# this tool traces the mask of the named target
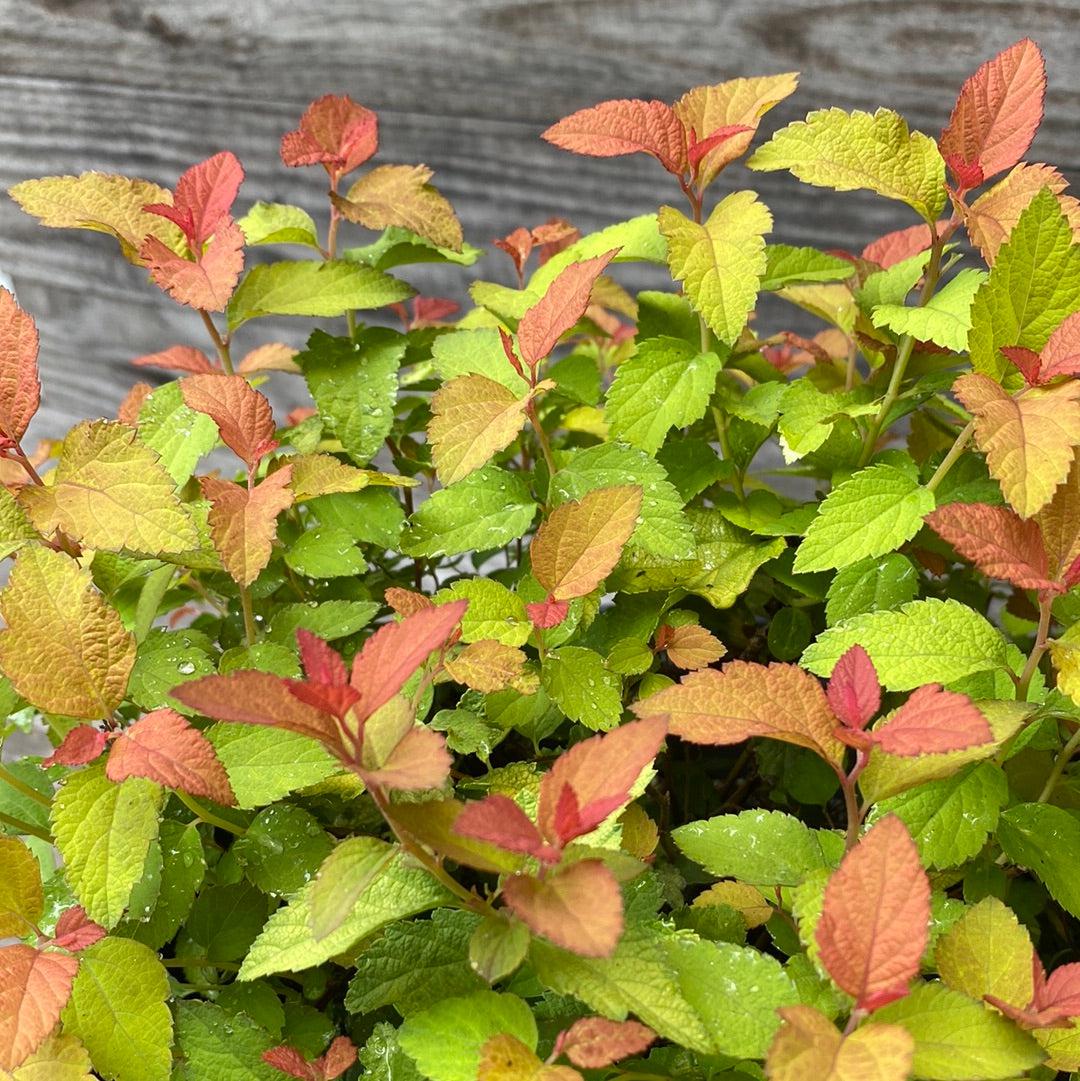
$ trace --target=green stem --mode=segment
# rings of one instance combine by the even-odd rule
[[[1047,648],[1052,611],[1052,597],[1040,598],[1039,607],[1040,617],[1035,642],[1024,669],[1017,684],[1016,697],[1018,701],[1026,701],[1031,682],[1041,659]]]
[[[547,434],[540,421],[534,403],[531,399],[526,409],[526,413],[534,430],[544,458],[549,474],[549,482],[556,472],[552,449]]]
[[[192,797],[182,791],[175,789],[173,791],[178,800],[185,806],[201,821],[207,824],[238,836],[244,836],[247,832],[245,828],[230,822],[220,817],[205,808]]]
[[[726,414],[716,407],[712,407],[712,413],[722,454],[725,461],[733,462],[732,486],[740,504],[745,504],[745,492],[742,473],[734,464],[728,435]]]
[[[24,796],[44,807],[51,808],[52,802],[50,798],[24,782],[4,766],[0,764],[0,780]]]
[[[50,844],[54,843],[53,838],[48,832],[37,826],[13,816],[0,812],[0,823],[16,830],[21,834],[34,836]]]
[[[239,593],[244,622],[246,643],[248,647],[253,646],[258,639],[257,627],[255,622],[251,595],[247,587],[240,586]]]
[[[220,334],[207,310],[199,309],[200,315],[213,342],[225,372],[230,375],[235,375],[228,340]]]
[[[928,491],[934,491],[963,453],[974,431],[974,421],[970,421],[959,434],[947,454],[925,486]]]
[[[1054,765],[1036,802],[1045,803],[1049,800],[1062,776],[1070,760],[1080,746],[1080,728],[1078,728],[1060,752],[1055,760]]]

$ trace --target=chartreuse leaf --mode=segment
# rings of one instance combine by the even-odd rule
[[[732,345],[739,336],[756,301],[761,278],[766,269],[764,234],[772,229],[772,215],[754,191],[733,192],[719,201],[704,224],[695,223],[673,207],[661,207],[659,214],[660,230],[668,240],[668,261],[673,277],[682,283],[693,305],[723,344]]]
[[[919,576],[914,564],[905,556],[894,552],[875,558],[861,560],[842,569],[836,574],[829,586],[826,613],[827,624],[831,626],[867,612],[896,609],[916,597],[919,586]]]
[[[408,1017],[444,998],[464,995],[485,986],[469,965],[469,942],[479,922],[476,915],[459,910],[437,909],[430,918],[397,923],[387,928],[383,935],[360,953],[345,1001],[346,1008],[354,1013],[365,1014],[391,1005],[403,1016]]]
[[[992,1081],[1014,1078],[1042,1062],[1043,1052],[1033,1038],[998,1013],[939,982],[916,985],[909,995],[876,1011],[874,1022],[896,1025],[906,1029],[915,1039],[914,1075],[927,1081],[962,1081],[969,1078]]]
[[[683,825],[672,831],[672,837],[683,853],[718,878],[732,878],[755,884],[796,886],[811,872],[836,867],[843,853],[843,842],[841,836],[828,831],[811,829],[796,818],[778,811],[747,810],[736,814],[724,815]]]
[[[924,864],[931,868],[957,867],[978,854],[997,825],[999,813],[1008,799],[1008,784],[1000,767],[985,762],[947,778],[931,781],[877,804],[875,815],[895,814],[906,824],[918,848]]]
[[[404,356],[406,341],[401,335],[384,328],[372,328],[365,331],[354,341],[347,338],[335,338],[321,331],[313,332],[305,349],[295,359],[302,369],[310,392],[325,422],[341,442],[347,454],[359,465],[364,465],[376,454],[392,427],[398,387],[398,369]]]
[[[171,1073],[172,1016],[166,1003],[170,991],[167,975],[159,960],[148,947],[128,939],[109,936],[82,952],[70,1000],[62,1015],[66,1032],[77,1035],[89,1051],[95,1070],[110,1081],[167,1081]]]
[[[569,264],[598,256],[614,249],[618,249],[613,262],[649,262],[661,264],[666,260],[666,244],[660,231],[656,214],[647,214],[613,224],[582,238],[544,262],[533,274],[528,283],[531,290],[541,292]]]
[[[858,401],[851,393],[824,393],[806,379],[786,384],[780,402],[780,417],[777,425],[784,459],[790,464],[819,449],[829,437],[838,421],[845,417],[854,417],[876,412],[878,407],[872,403]]]
[[[934,510],[935,502],[933,494],[919,484],[916,470],[897,467],[891,464],[880,463],[860,471],[832,490],[824,499],[797,553],[793,569],[801,573],[845,567],[864,559],[891,553],[917,533],[925,515]]]
[[[150,781],[134,777],[115,785],[105,776],[103,764],[98,763],[68,776],[55,797],[52,813],[52,830],[57,845],[64,859],[64,877],[90,917],[108,928],[113,927],[124,913],[133,889],[142,876],[148,850],[157,837],[163,798],[162,788]]]
[[[401,552],[414,556],[453,555],[475,550],[486,551],[499,548],[520,536],[527,530],[536,513],[537,507],[522,476],[488,465],[452,486],[437,491],[418,508],[401,540]]]
[[[56,1034],[50,1036],[13,1072],[0,1072],[3,1081],[93,1081],[92,1065],[87,1051],[74,1035]]]
[[[531,632],[531,625],[527,617],[524,600],[499,582],[488,578],[462,579],[434,596],[435,603],[448,603],[458,600],[468,600],[468,605],[461,623],[461,640],[466,643],[487,640],[494,640],[514,647],[524,645]]]
[[[1063,808],[1047,804],[1028,803],[1015,805],[1004,812],[999,820],[997,838],[1005,853],[1013,863],[1031,870],[1043,883],[1057,902],[1074,916],[1080,916],[1080,865],[1074,857],[1080,843],[1080,820]]]
[[[0,559],[17,551],[28,542],[37,539],[39,535],[28,518],[25,511],[6,487],[0,487]]]
[[[1033,990],[1032,965],[1032,943],[1027,930],[1019,922],[1015,914],[997,898],[989,896],[965,911],[963,915],[936,944],[934,956],[935,964],[943,982],[953,990],[962,992],[978,1002],[990,994],[1021,1009],[1031,1001]]]
[[[528,385],[509,363],[497,329],[485,326],[481,328],[456,330],[440,335],[432,345],[432,358],[439,375],[446,384],[461,376],[473,374],[482,375],[498,383],[516,396],[522,395]]]
[[[300,261],[256,265],[242,280],[230,299],[227,310],[229,329],[233,331],[251,319],[269,315],[328,317],[340,316],[349,311],[378,308],[407,299],[414,292],[410,286],[372,267],[345,261]]]
[[[448,896],[445,889],[425,871],[410,862],[399,851],[356,900],[352,910],[339,927],[324,938],[316,940],[310,927],[311,883],[271,916],[245,958],[238,978],[248,980],[279,972],[303,971],[345,951],[360,939],[388,923],[443,904]]]
[[[398,1038],[401,1047],[430,1081],[476,1081],[483,1045],[493,1036],[508,1034],[517,1038],[531,1050],[536,1046],[538,1036],[535,1019],[527,1004],[517,996],[482,990],[466,996],[446,998],[423,1011],[410,1016],[400,1028]]]
[[[701,1017],[714,1053],[740,1058],[763,1058],[779,1023],[778,1008],[793,1005],[799,1001],[795,986],[776,959],[758,951],[729,943],[712,942],[680,936],[666,939],[667,955],[677,974],[680,988],[685,998]]]
[[[549,653],[543,663],[541,671],[542,684],[546,692],[567,717],[595,731],[605,731],[617,725],[622,713],[622,681],[619,675],[609,670],[600,655],[592,650],[576,646],[566,646]]]
[[[771,244],[766,246],[766,269],[759,287],[764,291],[772,291],[794,284],[812,282],[832,282],[847,279],[854,273],[854,265],[847,260],[810,247],[794,247],[783,244]]]
[[[617,368],[614,381],[608,392],[605,416],[613,439],[626,442],[654,454],[664,442],[670,429],[685,427],[704,416],[722,361],[713,353],[702,353],[691,344],[679,338],[660,337],[640,341],[634,355]]]
[[[897,334],[909,335],[920,341],[929,341],[955,352],[962,352],[967,349],[969,333],[971,329],[971,307],[974,296],[986,279],[985,272],[972,269],[962,271],[922,306],[914,307],[884,304],[873,309],[872,320],[875,326],[888,328]]]
[[[970,313],[972,325],[968,343],[971,362],[976,371],[1000,382],[1010,364],[999,351],[1002,346],[1018,345],[1040,352],[1054,329],[1080,306],[1080,246],[1075,243],[1071,226],[1052,191],[1043,189],[1031,200],[996,257],[989,277],[976,294]]]
[[[910,132],[904,119],[892,110],[881,108],[873,114],[834,108],[811,112],[804,121],[797,121],[780,130],[747,161],[748,168],[766,171],[787,169],[803,182],[840,191],[866,189],[906,203],[927,221],[933,223],[946,203],[944,162],[933,139],[919,132]]]
[[[183,485],[191,476],[199,460],[213,449],[218,439],[217,427],[209,415],[194,410],[185,404],[180,384],[174,381],[157,388],[146,398],[139,411],[138,438],[160,456],[161,463],[176,485]]]
[[[273,1046],[274,1042],[267,1032],[242,1012],[229,1013],[214,1003],[182,1000],[178,1003],[176,1022],[176,1046],[181,1062],[174,1081],[206,1081],[210,1078],[220,1081],[279,1081],[283,1074],[262,1060],[262,1054]]]
[[[247,245],[284,244],[296,244],[319,249],[316,224],[307,212],[298,207],[286,204],[258,201],[237,223],[244,234]]]
[[[464,242],[460,251],[440,247],[405,228],[397,226],[391,226],[383,231],[380,237],[370,244],[347,249],[342,254],[346,260],[365,263],[380,270],[387,270],[396,266],[423,263],[436,263],[472,266],[485,252],[481,249]]]
[[[948,683],[979,672],[1005,666],[1006,644],[1000,633],[979,613],[955,600],[924,599],[911,602],[894,611],[876,611],[858,615],[824,631],[804,652],[801,663],[817,676],[828,676],[839,658],[851,645],[860,644],[871,657],[882,685],[889,690],[909,690],[930,682]]]

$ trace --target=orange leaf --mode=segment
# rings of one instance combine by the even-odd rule
[[[366,765],[359,771],[368,785],[377,784],[387,789],[406,791],[411,790],[425,790],[440,787],[447,779],[452,763],[444,737],[439,733],[421,726],[410,728],[385,759],[373,769]]]
[[[553,279],[543,298],[526,311],[519,322],[517,336],[521,357],[530,367],[534,367],[551,353],[562,336],[576,325],[585,313],[594,283],[618,252],[617,248],[590,259],[570,264]]]
[[[537,581],[550,595],[549,600],[566,601],[588,594],[602,582],[617,564],[625,544],[636,527],[642,499],[642,489],[634,484],[616,487],[595,489],[578,501],[567,502],[556,508],[538,529],[529,550],[532,572]]]
[[[1041,353],[1039,366],[1036,379],[1027,381],[1044,384],[1058,377],[1080,374],[1080,311],[1066,318],[1052,333]]]
[[[139,356],[132,361],[133,365],[141,367],[150,366],[172,371],[191,373],[212,373],[218,370],[203,351],[195,347],[180,345],[174,345],[163,351]]]
[[[1039,511],[1035,518],[1039,525],[1048,560],[1051,576],[1055,581],[1061,579],[1080,554],[1080,456],[1074,453],[1074,459],[1066,480],[1057,488],[1051,501]]]
[[[44,1040],[58,1023],[61,1011],[68,1001],[79,960],[69,955],[51,952],[42,952],[25,945],[10,945],[0,949],[0,1069],[11,1070],[21,1064]]]
[[[273,342],[257,347],[246,354],[236,367],[237,374],[249,374],[270,371],[280,371],[297,374],[301,371],[294,358],[299,351],[282,343]]]
[[[397,623],[386,624],[374,633],[354,657],[351,674],[351,685],[362,696],[356,707],[357,715],[365,719],[395,696],[433,650],[443,648],[457,629],[468,606],[468,601],[455,601],[438,607],[420,610]]]
[[[962,750],[993,741],[993,734],[985,717],[966,695],[944,690],[937,684],[929,684],[915,690],[904,704],[871,734],[875,744],[888,754],[902,756],[913,756]]]
[[[176,254],[155,237],[147,236],[140,249],[140,256],[149,268],[152,280],[178,302],[196,309],[223,312],[236,286],[244,264],[244,236],[238,225],[230,218],[225,218],[219,225],[212,241],[193,261]]]
[[[478,801],[466,804],[457,816],[452,828],[456,834],[493,844],[507,851],[526,853],[541,859],[549,855],[555,857],[554,851],[545,849],[544,841],[537,828],[517,803],[508,796],[500,793],[493,793]]]
[[[1045,66],[1042,53],[1034,42],[1025,37],[982,65],[963,85],[949,121],[939,140],[940,151],[945,158],[954,157],[966,165],[978,165],[985,179],[1017,164],[1027,151],[1042,120],[1046,80]]]
[[[766,1060],[766,1074],[770,1081],[905,1081],[911,1076],[915,1040],[908,1031],[897,1025],[866,1023],[845,1037],[828,1018],[812,1006],[781,1007],[778,1011],[783,1021],[772,1042]]]
[[[182,380],[180,384],[185,403],[192,409],[209,415],[218,427],[222,440],[251,470],[260,458],[275,447],[274,435],[275,429],[270,403],[262,394],[252,388],[243,376],[215,373],[190,377]]]
[[[359,105],[347,96],[327,95],[311,103],[303,115],[298,129],[288,133],[281,140],[280,153],[284,165],[295,167],[322,163],[332,178],[339,178],[358,167],[374,154],[378,145],[377,117],[375,113]]]
[[[520,649],[495,640],[485,639],[468,644],[457,656],[444,662],[444,668],[453,680],[482,693],[491,693],[508,688],[522,675],[526,658]]]
[[[199,478],[202,492],[211,503],[208,518],[212,542],[228,573],[239,585],[246,586],[255,580],[269,561],[277,530],[277,515],[293,504],[293,492],[289,487],[292,467],[286,466],[267,476],[255,489],[248,489],[229,481],[208,477]]]
[[[117,420],[122,423],[133,427],[137,425],[140,411],[146,399],[155,389],[151,384],[144,382],[137,382],[130,389],[118,408],[117,413]]]
[[[684,670],[695,670],[706,667],[725,655],[727,649],[714,635],[705,628],[697,624],[687,624],[677,627],[663,626],[657,636],[657,648],[665,651],[672,664]]]
[[[1051,500],[1055,490],[1067,475],[1073,460],[1073,448],[1080,443],[1080,381],[1070,381],[1054,387],[1031,389],[1018,398],[1012,397],[993,381],[978,373],[969,373],[957,379],[953,389],[962,402],[974,415],[976,443],[985,454],[989,473],[999,481],[1006,499],[1022,517],[1030,517]]]
[[[228,217],[244,177],[244,171],[238,159],[229,151],[223,151],[191,167],[182,175],[177,183],[172,204],[149,204],[144,208],[175,223],[186,236],[191,251],[198,255],[206,241],[214,234],[220,222]]]
[[[931,247],[933,239],[930,228],[925,222],[889,233],[866,245],[861,254],[861,258],[875,263],[882,268],[886,269]],[[949,224],[948,219],[936,223],[936,229],[939,235]]]
[[[656,1034],[648,1027],[636,1021],[615,1021],[599,1017],[585,1017],[575,1022],[557,1038],[553,1054],[563,1054],[576,1066],[587,1069],[601,1069],[629,1056],[642,1054],[656,1040]]]
[[[556,945],[585,957],[608,957],[614,952],[623,930],[623,912],[620,888],[611,870],[599,860],[582,860],[548,876],[542,880],[524,875],[509,878],[504,884],[503,899],[512,912],[534,932],[547,938]]]
[[[926,522],[964,558],[971,561],[987,576],[1011,582],[1021,588],[1039,590],[1053,588],[1047,556],[1040,527],[1036,521],[1023,519],[1009,508],[977,503],[971,504],[951,503],[938,508],[926,517]]]
[[[682,122],[669,105],[658,100],[620,99],[607,101],[578,111],[557,122],[542,133],[542,138],[560,148],[578,154],[597,157],[610,157],[643,152],[655,157],[665,169],[679,177],[687,170],[686,135]]]
[[[422,610],[434,608],[434,602],[426,596],[420,593],[400,587],[388,587],[385,592],[384,596],[386,604],[400,616],[408,616]]]
[[[211,744],[202,733],[172,709],[162,708],[147,714],[134,724],[122,731],[112,745],[106,765],[106,776],[117,784],[130,777],[143,777],[162,785],[196,796],[202,796],[224,805],[234,805],[235,799],[228,777]]]
[[[734,744],[758,735],[811,748],[836,767],[843,757],[844,747],[834,735],[835,720],[822,687],[814,677],[794,665],[774,663],[768,666],[735,660],[719,670],[707,669],[689,674],[679,683],[637,702],[631,708],[640,717],[667,717],[671,733],[694,743],[715,745]]]
[[[901,820],[890,814],[873,826],[846,856],[826,886],[822,915],[815,933],[821,963],[838,986],[854,998],[856,1009],[873,1010],[907,994],[908,985],[918,972],[920,960],[927,946],[930,911],[930,885],[913,841]]]
[[[17,441],[23,436],[40,403],[40,386],[37,364],[39,339],[37,329],[31,316],[22,309],[8,290],[0,288],[0,436]]]

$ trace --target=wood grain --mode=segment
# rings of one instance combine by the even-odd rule
[[[315,171],[284,169],[276,145],[309,100],[326,92],[346,92],[381,113],[381,162],[425,161],[460,212],[468,240],[481,246],[519,224],[534,224],[557,212],[586,230],[651,209],[671,196],[669,179],[651,160],[578,160],[541,142],[539,132],[559,116],[607,97],[640,96],[672,100],[688,87],[742,75],[801,70],[800,92],[767,117],[766,133],[816,107],[897,108],[917,128],[936,134],[947,117],[960,82],[984,59],[1026,33],[1044,46],[1050,71],[1048,117],[1030,155],[1080,178],[1080,67],[1074,60],[1080,5],[1074,0],[1016,4],[997,0],[831,0],[313,0],[0,0],[0,183],[5,188],[24,178],[92,169],[143,176],[171,186],[184,167],[227,145],[248,169],[240,204],[262,199],[291,201],[321,215],[324,193]],[[193,313],[179,310],[118,256],[110,239],[96,234],[42,230],[7,199],[0,201],[0,261],[41,326],[45,404],[31,435],[57,435],[82,416],[111,413],[135,377],[129,358],[177,342],[202,342],[202,329]],[[755,175],[736,165],[723,176],[720,190],[753,185],[775,212],[775,240],[854,248],[882,232],[912,222],[905,209],[869,195],[838,195],[807,188],[779,174]],[[509,281],[505,258],[494,252],[472,269],[416,268],[406,274],[421,290],[460,298],[474,276]],[[310,324],[283,320],[253,324],[241,347],[274,337],[300,344]],[[651,280],[643,270],[623,279],[635,285]]]

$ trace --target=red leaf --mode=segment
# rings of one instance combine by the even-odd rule
[[[213,240],[204,251],[196,252],[196,260],[189,260],[173,252],[156,237],[146,236],[140,249],[140,257],[148,267],[153,281],[179,303],[204,311],[223,311],[236,286],[244,264],[244,236],[238,225],[230,218],[225,218],[218,226]]]
[[[301,660],[307,680],[331,686],[345,686],[348,682],[348,671],[340,656],[328,643],[311,632],[302,628],[297,630],[296,635]]]
[[[136,427],[142,406],[146,399],[155,389],[151,384],[144,382],[138,382],[132,386],[118,408],[117,415],[117,421]]]
[[[320,1075],[321,1071],[317,1071],[314,1065],[302,1057],[298,1051],[287,1045],[279,1045],[262,1053],[261,1059],[274,1068],[300,1081],[321,1081]]]
[[[582,860],[541,879],[520,875],[508,879],[503,888],[503,899],[512,912],[534,932],[547,938],[558,946],[585,957],[608,957],[614,952],[623,929],[622,897],[618,883],[609,868],[599,860]]]
[[[903,756],[912,756],[961,750],[992,741],[993,735],[986,719],[966,695],[944,690],[938,685],[930,684],[917,689],[893,715],[871,733],[874,741],[886,753]]]
[[[1028,348],[1020,346],[1004,346],[999,350],[1016,366],[1029,386],[1035,386],[1041,382],[1040,371],[1042,364],[1042,360],[1039,354]]]
[[[1021,371],[1029,385],[1043,385],[1058,377],[1080,375],[1080,311],[1069,316],[1054,330],[1040,355],[1020,346],[1001,347],[1001,352],[1011,360]]]
[[[565,1055],[573,1065],[585,1069],[601,1069],[629,1056],[643,1053],[657,1039],[653,1030],[636,1021],[614,1021],[598,1017],[586,1017],[578,1020],[558,1036],[553,1052],[554,1056]]]
[[[436,323],[456,313],[459,309],[459,305],[455,302],[446,298],[418,296],[411,301],[413,313],[411,323],[412,329]]]
[[[271,674],[244,669],[227,675],[212,675],[184,683],[173,689],[172,696],[205,716],[226,721],[278,727],[319,740],[332,739],[336,730],[333,720],[325,714],[303,703],[290,693],[287,681]]]
[[[275,448],[273,415],[269,401],[251,386],[243,376],[216,373],[187,377],[180,382],[185,403],[192,409],[209,415],[218,427],[222,441],[252,470],[261,457]]]
[[[448,776],[452,762],[444,737],[439,733],[423,727],[413,727],[407,731],[382,764],[375,769],[364,768],[359,771],[369,785],[376,784],[388,789],[404,791],[433,789],[441,786]]]
[[[1072,1017],[1080,1016],[1080,963],[1075,962],[1060,966],[1052,972],[1040,990],[1039,1004],[1040,1008],[1052,1006],[1062,1011],[1064,1016]]]
[[[861,257],[886,269],[931,247],[933,238],[928,224],[921,223],[914,226],[891,232],[869,243],[862,251]],[[939,236],[949,224],[948,220],[941,220],[935,225]]]
[[[356,710],[361,718],[366,718],[396,695],[433,650],[444,647],[457,628],[468,606],[468,601],[457,601],[433,608],[419,611],[399,622],[385,625],[369,638],[354,659],[350,683],[362,695]]]
[[[80,766],[95,760],[103,753],[107,740],[106,733],[88,724],[82,724],[70,729],[60,744],[49,757],[42,760],[41,767],[46,768],[56,765]]]
[[[326,95],[312,103],[302,116],[298,129],[285,135],[281,141],[281,158],[285,165],[295,167],[322,163],[332,178],[339,179],[365,162],[375,153],[378,145],[377,117],[375,113],[359,105],[347,96]]]
[[[213,234],[217,226],[230,212],[244,177],[244,171],[238,159],[229,151],[223,151],[188,169],[178,180],[172,204],[149,204],[144,209],[173,221],[185,234],[192,252],[198,256],[203,245]]]
[[[40,384],[37,365],[39,341],[37,329],[31,316],[22,309],[8,290],[0,288],[0,436],[17,441],[23,436],[40,403]]]
[[[106,930],[88,917],[81,905],[76,905],[65,910],[57,921],[52,939],[48,944],[74,952],[78,952],[91,946],[106,935]]]
[[[881,689],[874,666],[869,656],[861,646],[853,645],[838,660],[828,684],[827,695],[829,705],[835,715],[849,728],[863,730],[879,710],[881,702]]]
[[[494,244],[508,255],[513,263],[518,276],[519,281],[523,281],[526,263],[532,251],[534,244],[533,236],[530,230],[523,227],[518,227],[504,237],[493,240]]]
[[[658,100],[620,99],[607,101],[578,111],[557,122],[542,133],[542,138],[563,149],[579,154],[597,157],[610,157],[643,152],[655,157],[665,169],[679,177],[686,171],[686,134],[681,121],[670,106]]]
[[[906,994],[909,982],[918,974],[920,960],[927,946],[930,911],[930,886],[915,845],[902,821],[891,814],[880,820],[845,857],[827,884],[822,915],[815,933],[822,964],[837,985],[855,999],[855,1009],[873,1010]]]
[[[1041,52],[1034,42],[1026,37],[983,64],[963,85],[949,121],[938,143],[944,157],[954,156],[966,165],[978,165],[986,179],[1017,164],[1027,151],[1042,120],[1046,80],[1045,66]]]
[[[985,1000],[1025,1029],[1039,1029],[1072,1027],[1072,1018],[1080,1016],[1080,964],[1074,963],[1059,966],[1048,980],[1039,955],[1033,949],[1032,953],[1033,995],[1027,1007],[1019,1007],[992,995],[983,996]]]
[[[645,767],[653,761],[667,733],[667,723],[662,717],[630,722],[605,734],[594,736],[576,744],[558,758],[541,782],[538,815],[539,829],[546,840],[561,847],[577,836],[590,832],[615,810],[629,801],[631,788]],[[571,830],[558,812],[565,788],[570,789],[577,805],[576,819]]]
[[[526,612],[533,626],[539,629],[549,629],[559,625],[566,619],[569,609],[569,601],[558,601],[550,596],[542,602],[526,604]]]
[[[194,346],[174,345],[162,351],[137,357],[132,361],[133,365],[141,367],[150,366],[172,371],[201,374],[214,372],[218,370],[204,352]]]
[[[519,323],[517,337],[519,350],[523,360],[532,368],[551,353],[562,335],[574,327],[584,315],[594,283],[618,252],[617,248],[596,257],[568,265],[550,284],[543,298],[526,311]]]
[[[926,522],[963,557],[973,562],[982,572],[990,577],[1011,582],[1022,588],[1039,590],[1053,588],[1041,529],[1035,520],[1022,518],[1009,508],[984,504],[951,503],[938,508],[926,517]]]
[[[946,163],[956,179],[957,185],[960,192],[965,192],[978,186],[984,182],[985,178],[982,166],[977,162],[970,163],[965,161],[957,154],[950,154],[945,156]]]
[[[479,801],[467,804],[453,824],[454,833],[493,844],[507,851],[525,853],[542,859],[545,853],[549,853],[537,828],[516,802],[506,795],[494,793]]]
[[[210,799],[224,805],[235,804],[235,798],[225,770],[211,744],[202,733],[173,709],[164,708],[153,711],[122,732],[112,745],[106,767],[108,779],[118,783],[129,777],[143,777],[165,786]]]
[[[735,124],[719,127],[699,142],[695,131],[691,128],[687,153],[688,164],[691,171],[696,176],[700,162],[713,149],[734,136],[746,132],[750,132],[756,129],[748,126]]]
[[[44,1040],[58,1023],[61,1011],[69,999],[72,985],[79,963],[77,958],[66,954],[39,951],[26,945],[11,945],[0,949],[0,1069],[12,1070],[21,1064]]]

